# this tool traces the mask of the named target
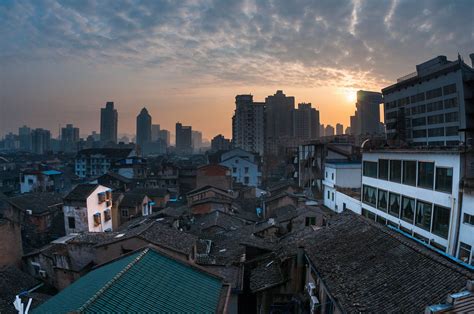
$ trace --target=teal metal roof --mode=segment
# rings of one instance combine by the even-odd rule
[[[218,307],[223,284],[220,279],[185,263],[164,255],[152,249],[146,249],[140,252],[127,256],[98,268],[89,273],[34,310],[33,313],[64,313],[73,311],[86,313],[107,312],[161,312],[174,313],[181,312],[215,313]]]

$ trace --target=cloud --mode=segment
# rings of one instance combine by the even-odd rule
[[[399,74],[401,64],[411,67],[435,54],[453,54],[459,51],[467,56],[474,40],[474,14],[472,2],[468,0],[446,1],[394,1],[358,0],[288,1],[284,0],[262,1],[255,0],[157,1],[86,1],[32,0],[28,1],[3,1],[0,5],[0,63],[26,62],[46,60],[81,61],[91,64],[116,64],[146,71],[159,71],[168,75],[170,80],[200,77],[202,84],[273,84],[303,86],[382,86],[392,81]]]

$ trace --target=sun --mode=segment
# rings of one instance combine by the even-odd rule
[[[356,102],[356,98],[357,94],[356,90],[351,89],[348,89],[344,90],[344,95],[347,101],[352,104]]]

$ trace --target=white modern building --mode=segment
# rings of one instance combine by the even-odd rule
[[[468,65],[459,57],[454,61],[448,61],[445,56],[439,56],[416,66],[416,72],[410,74],[398,79],[396,83],[383,89],[385,121],[388,139],[397,140],[419,146],[452,146],[468,140],[473,135],[466,136],[464,130],[474,128],[474,69]],[[474,59],[474,53],[470,57]]]
[[[234,181],[249,186],[257,187],[261,185],[261,173],[260,168],[258,162],[256,162],[255,157],[252,153],[245,151],[241,149],[237,148],[221,155],[221,161],[219,164],[228,168],[231,169],[231,174]]]
[[[112,192],[110,188],[97,184],[80,184],[73,189],[64,199],[64,203],[63,208],[66,234],[81,232],[105,232],[112,231]]]
[[[474,195],[467,193],[460,182],[465,182],[474,176],[474,158],[472,153],[462,152],[458,149],[431,150],[411,149],[387,149],[363,152],[362,199],[362,215],[401,230],[406,234],[473,265],[474,229]]]
[[[323,189],[324,205],[334,211],[340,213],[345,210],[348,209],[359,214],[361,213],[360,191],[361,185],[361,162],[340,161],[342,162],[334,162],[326,163],[324,168],[325,170],[323,183]]]

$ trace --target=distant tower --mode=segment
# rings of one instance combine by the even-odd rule
[[[192,136],[192,127],[190,126],[183,126],[180,122],[176,122],[176,152],[182,154],[192,154],[193,149]]]
[[[114,109],[114,102],[107,102],[105,108],[101,108],[100,132],[100,139],[103,143],[107,143],[111,142],[113,143],[117,143],[118,118],[118,113],[116,109]]]
[[[140,113],[137,117],[136,124],[136,144],[141,147],[142,147],[142,149],[144,144],[151,141],[152,116],[149,114],[146,108],[143,108]]]
[[[344,131],[343,133],[344,128],[343,130],[343,125],[339,123],[337,123],[336,126],[336,135],[343,135]]]

